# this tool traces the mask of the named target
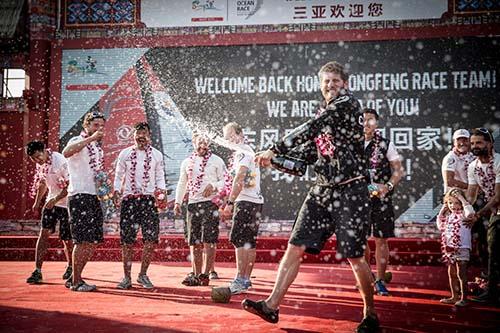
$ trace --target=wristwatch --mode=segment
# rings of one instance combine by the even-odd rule
[[[386,185],[389,191],[389,192],[393,191],[394,187],[394,185],[390,182],[388,182],[384,185]]]

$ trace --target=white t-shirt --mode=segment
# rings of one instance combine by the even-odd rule
[[[146,158],[146,150],[136,149],[137,155],[135,175],[135,180],[131,180],[131,171],[132,161],[131,156],[134,146],[132,146],[122,150],[117,159],[114,183],[114,189],[121,192],[124,196],[134,194],[153,195],[156,188],[164,190],[166,189],[164,169],[163,158],[162,153],[153,147],[152,152],[150,168],[148,173],[149,181],[145,187],[143,178],[144,174],[144,162]],[[132,188],[132,181],[135,181],[137,193],[133,193]]]
[[[444,222],[441,220],[446,220],[443,231],[446,245],[452,247],[453,245],[453,227],[454,227],[452,223],[447,223],[450,216],[449,214],[447,217],[442,217],[442,211],[444,210],[444,206],[439,214],[437,221],[438,228],[441,229],[440,223]],[[460,237],[460,243],[459,248],[471,249],[471,229],[462,223],[461,222],[459,231]],[[467,205],[463,207],[463,216],[466,217],[474,213],[474,209],[471,205]]]
[[[90,155],[86,146],[82,150],[67,158],[70,181],[68,189],[68,197],[79,193],[83,193],[96,195],[95,175],[90,165]],[[82,141],[85,139],[80,135],[69,139],[68,145]],[[94,146],[94,150],[96,154],[96,160],[100,153],[97,148],[97,144],[95,141],[90,144]]]
[[[483,164],[478,158],[471,163],[470,164],[468,170],[468,183],[471,184],[480,184],[480,182],[479,178],[475,173],[474,171],[476,166],[478,166],[483,169],[485,173],[488,165],[489,164]],[[495,182],[496,184],[500,183],[500,154],[498,153],[494,153],[494,158],[493,167],[495,175]]]
[[[446,185],[446,171],[450,171],[454,172],[454,179],[461,182],[468,183],[468,179],[467,170],[466,166],[470,164],[475,158],[474,154],[470,153],[463,155],[458,155],[452,150],[443,158],[442,163],[442,175],[443,179],[444,193],[447,193],[450,188]]]
[[[60,186],[61,180],[66,182],[69,178],[67,161],[65,157],[61,154],[57,152],[52,152],[51,161],[51,168],[47,171],[46,182],[48,189],[48,193],[46,201],[56,197],[62,190]],[[67,196],[57,201],[56,206],[66,208],[67,206]]]
[[[237,146],[243,149],[237,152],[234,157],[232,174],[236,174],[241,166],[245,166],[244,167],[248,168],[248,175],[247,179],[252,179],[253,186],[244,186],[240,193],[235,201],[246,201],[261,204],[265,201],[261,193],[260,180],[260,170],[254,161],[255,155],[252,149],[249,145],[241,144]]]
[[[487,172],[488,164],[483,164],[479,159],[475,159],[469,166],[468,171],[468,183],[474,185],[478,185],[485,194],[487,200],[489,201],[491,198],[486,189],[481,186],[482,182],[480,181],[479,176],[475,173],[476,166],[480,167],[485,174]],[[500,153],[494,153],[493,169],[495,176],[495,184],[500,184]],[[498,207],[497,215],[500,212],[500,207]]]
[[[195,203],[209,201],[213,199],[217,194],[217,192],[215,192],[208,197],[204,197],[202,193],[205,188],[210,184],[219,192],[224,186],[224,177],[226,170],[225,162],[218,156],[213,153],[208,160],[204,171],[204,175],[199,187],[192,195],[189,195],[188,203]],[[193,184],[196,180],[197,176],[201,174],[201,165],[204,158],[196,155],[193,162],[190,157],[186,158],[181,164],[180,171],[180,175],[176,190],[175,203],[180,204],[182,203],[187,190],[188,180],[188,170],[190,163],[193,163],[193,171],[192,170]]]

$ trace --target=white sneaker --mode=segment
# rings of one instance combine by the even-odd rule
[[[232,295],[241,294],[241,293],[245,293],[248,289],[241,280],[237,279],[235,279],[230,283],[229,288],[231,292]]]
[[[78,292],[92,292],[96,290],[96,285],[94,285],[88,284],[82,281],[81,283],[75,286],[71,286],[70,290]]]
[[[130,278],[126,277],[125,276],[117,286],[118,289],[129,289],[133,286],[132,285]]]
[[[153,289],[154,287],[154,286],[147,275],[139,275],[137,279],[137,282],[143,286],[144,288],[149,289]]]

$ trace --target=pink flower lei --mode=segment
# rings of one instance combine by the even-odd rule
[[[333,157],[334,155],[335,149],[336,149],[334,144],[333,143],[333,137],[331,134],[327,133],[323,133],[314,138],[314,140],[317,148],[322,156],[324,156]],[[316,118],[320,117],[326,110],[327,109],[319,109],[319,110],[316,115]]]
[[[474,172],[479,179],[479,184],[481,188],[485,194],[485,199],[488,201],[495,196],[495,182],[496,176],[493,168],[494,158],[492,157],[486,168],[486,173],[479,165],[479,159],[477,161]]]
[[[88,144],[87,143],[86,149],[87,147],[89,158],[89,164],[93,172],[95,178],[99,172],[104,171],[104,159],[103,157],[104,155],[102,147],[99,144],[92,142]],[[88,133],[82,130],[81,135],[84,139],[85,138],[89,137]],[[96,152],[97,149],[97,154]]]
[[[197,176],[195,181],[193,181],[193,173],[195,157],[199,155],[195,152],[192,153],[190,157],[190,162],[188,165],[187,175],[188,177],[188,188],[189,196],[191,197],[199,190],[205,174],[205,169],[209,159],[211,157],[212,153],[209,149],[203,157],[202,162],[200,168],[200,174]]]
[[[461,243],[460,230],[463,219],[463,212],[459,213],[452,213],[438,216],[441,233],[441,245],[442,259],[444,263],[450,264],[454,264],[456,255],[460,248]],[[447,244],[446,237],[446,229],[451,226],[451,244]],[[451,251],[447,250],[447,248],[451,248]]]
[[[131,185],[131,189],[134,194],[141,194],[145,193],[146,188],[150,181],[150,174],[152,158],[152,148],[149,144],[145,149],[146,156],[144,162],[144,170],[142,180],[142,186],[141,191],[138,191],[136,183],[137,154],[137,148],[134,146],[130,155],[131,165],[130,173]]]
[[[459,158],[464,160],[464,169],[466,175],[467,173],[468,167],[470,164],[475,158],[476,157],[471,157],[467,151],[467,153],[463,153],[454,147],[453,150],[453,151],[458,157]]]
[[[373,140],[374,144],[374,148],[370,157],[370,169],[377,169],[378,165],[380,161],[381,148],[380,146],[382,141],[382,137],[379,130],[375,130]]]
[[[34,176],[32,185],[30,189],[30,197],[34,198],[36,196],[37,190],[41,182],[46,180],[48,172],[52,165],[52,151],[49,149],[47,149],[47,158],[46,162],[42,165],[38,164],[36,164],[36,168]]]
[[[226,171],[224,175],[224,187],[220,193],[220,196],[223,197],[229,195],[231,191],[233,179],[232,172],[235,156],[236,153],[233,153],[230,158],[228,162],[228,166]]]

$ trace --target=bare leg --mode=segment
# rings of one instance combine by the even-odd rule
[[[204,263],[204,274],[208,274],[213,270],[215,259],[216,248],[216,244],[214,243],[204,243],[203,259]]]
[[[385,278],[385,274],[387,267],[389,259],[389,250],[388,243],[386,238],[375,238],[376,247],[376,251],[375,256],[376,256],[377,278],[379,280],[384,280]]]
[[[198,244],[190,246],[191,259],[192,261],[192,266],[194,274],[197,275],[201,274],[202,270],[203,258],[203,245],[201,244]]]
[[[265,301],[267,307],[273,310],[277,309],[282,301],[289,287],[295,279],[299,270],[305,248],[290,244],[289,243],[285,254],[280,263],[277,276],[272,293],[269,296]]]
[[[459,279],[461,295],[461,300],[466,300],[467,298],[467,268],[468,262],[466,261],[458,261],[456,264],[458,279]]]
[[[365,247],[364,258],[365,256],[365,260],[369,265],[371,261],[371,252],[368,242],[368,240]]]
[[[376,315],[373,298],[373,293],[372,276],[370,267],[363,256],[359,258],[348,258],[352,268],[353,272],[360,287],[359,290],[363,300],[364,305],[364,309],[363,311],[364,317]]]
[[[237,278],[250,279],[251,273],[252,272],[256,256],[256,248],[248,249],[244,247],[239,247],[241,248],[236,248],[237,273]]]
[[[131,244],[123,244],[122,247],[122,256],[124,273],[124,277],[131,279],[131,272],[133,256],[133,245]]]
[[[82,269],[82,272],[88,262],[90,261],[95,251],[95,249],[97,246],[97,244],[93,243],[88,243],[88,247],[84,253],[85,253],[84,261]]]
[[[451,295],[450,301],[453,300],[455,301],[459,299],[458,294],[460,290],[460,285],[458,279],[457,272],[457,268],[455,264],[450,264],[448,267],[448,272],[449,280]]]
[[[92,243],[84,242],[86,243],[79,243],[74,245],[74,249],[72,254],[73,256],[73,285],[78,285],[82,280],[81,275],[84,268],[86,264],[92,256],[96,245]]]
[[[251,274],[255,263],[256,255],[256,249],[254,248],[250,248],[252,249],[248,249],[244,250],[245,254],[245,259],[246,265],[244,270],[243,271],[243,276],[246,280],[251,278]]]
[[[47,251],[48,245],[48,239],[50,234],[50,230],[49,229],[41,228],[39,236],[36,245],[35,261],[35,265],[37,269],[41,270],[44,258]]]
[[[213,245],[214,256],[214,260],[211,263],[209,270],[209,272],[214,272],[215,270],[215,264],[216,256],[217,244],[215,243],[211,244]]]
[[[244,248],[242,247],[235,249],[236,260],[237,276],[235,277],[240,278],[242,278],[244,273],[245,262],[244,253]]]
[[[140,275],[146,275],[153,256],[155,247],[156,247],[156,243],[152,242],[149,242],[145,241],[143,251]]]
[[[68,266],[72,266],[72,249],[73,245],[71,240],[66,240],[68,241],[63,241],[64,251],[68,265]]]

